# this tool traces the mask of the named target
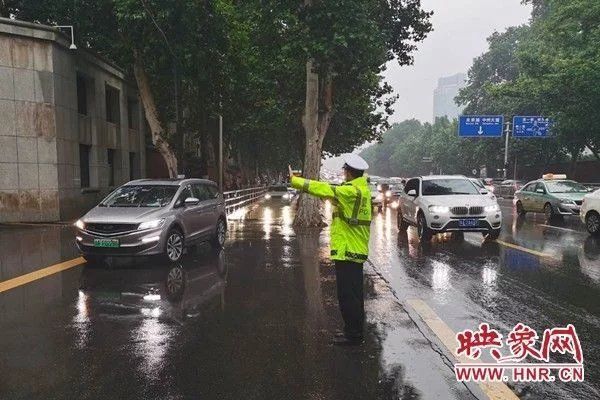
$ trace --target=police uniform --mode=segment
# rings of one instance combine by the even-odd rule
[[[333,207],[332,221],[330,229],[330,237],[331,259],[335,261],[338,300],[342,316],[345,324],[344,333],[346,338],[354,340],[361,340],[363,335],[364,313],[363,278],[363,263],[367,261],[371,219],[371,195],[366,177],[359,177],[338,186],[331,185],[327,183],[294,176],[291,180],[291,186],[302,191],[320,198],[332,199]],[[365,171],[369,165],[359,156],[352,154],[344,157],[347,166],[356,170]]]

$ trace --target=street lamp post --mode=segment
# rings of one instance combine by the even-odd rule
[[[223,117],[221,113],[219,115],[219,161],[218,159],[219,165],[219,174],[218,179],[219,189],[222,193],[223,189],[223,176],[224,172],[223,161]]]
[[[510,122],[506,122],[505,125],[505,143],[504,156],[503,177],[505,181],[507,179],[508,167],[508,149],[509,145],[510,127]]]
[[[70,50],[76,50],[77,48],[74,42],[74,29],[72,25],[55,25],[55,28],[62,29],[69,29],[71,33],[71,43],[69,47]]]

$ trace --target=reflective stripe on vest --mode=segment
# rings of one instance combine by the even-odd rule
[[[356,253],[350,252],[346,252],[345,255],[348,258],[356,259],[360,260],[364,260],[366,261],[368,257],[367,255]],[[338,253],[338,251],[336,250],[331,250],[331,252],[330,252],[332,256],[336,256]]]
[[[370,226],[372,221],[368,220],[363,220],[348,218],[344,216],[340,213],[337,212],[332,214],[332,218],[339,218],[344,221],[350,225]]]
[[[352,220],[354,220],[358,221],[358,215],[361,203],[362,198],[362,194],[359,188],[355,187],[357,193],[357,197],[356,197],[352,214]]]
[[[302,191],[304,192],[308,192],[308,190],[310,182],[308,179],[304,179],[306,180],[304,181]]]

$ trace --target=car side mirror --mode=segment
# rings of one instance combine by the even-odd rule
[[[541,194],[545,194],[545,190],[540,188],[539,188],[535,190],[537,191],[536,192]]]
[[[417,195],[417,194],[416,190],[412,189],[407,192],[408,197],[409,196],[412,197],[416,197]]]
[[[489,191],[486,189],[481,189],[479,190],[480,194],[485,195],[489,194]]]
[[[186,197],[185,203],[184,201],[185,206],[194,206],[198,204],[199,204],[200,200],[197,198],[192,197],[188,197],[187,199]]]

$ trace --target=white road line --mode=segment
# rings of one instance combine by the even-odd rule
[[[574,233],[583,234],[585,235],[585,232],[579,231],[572,229],[555,226],[544,224],[536,224],[539,226],[550,228],[558,230],[570,232]]]
[[[406,303],[419,315],[422,320],[459,362],[472,365],[474,362],[463,355],[456,355],[456,335],[448,325],[430,308],[426,302],[420,299],[408,299]],[[518,400],[518,398],[510,388],[505,384],[501,382],[479,382],[478,384],[485,394],[492,400]]]

